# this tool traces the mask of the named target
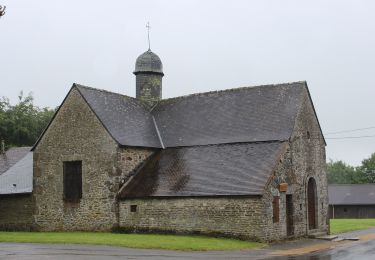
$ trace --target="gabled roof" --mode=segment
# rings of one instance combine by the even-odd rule
[[[29,193],[32,192],[33,170],[33,153],[29,151],[31,147],[20,147],[18,148],[11,148],[7,153],[8,159],[12,159],[13,164],[4,171],[2,173],[0,176],[0,195],[9,194]],[[0,168],[0,170],[4,170],[4,168]]]
[[[72,88],[77,88],[84,99],[109,133],[119,145],[156,148],[181,147],[203,145],[249,142],[278,141],[285,141],[291,137],[295,121],[307,89],[306,82],[296,82],[294,83],[248,87],[203,93],[162,100],[150,111],[137,99],[119,94],[75,84]],[[33,148],[34,149],[42,137],[44,132]]]
[[[375,184],[340,184],[336,185],[328,185],[329,204],[332,205],[375,205]]]
[[[161,100],[150,113],[137,99],[127,96],[74,84],[103,125],[111,135],[120,145],[160,148],[246,142],[279,141],[288,140],[292,133],[295,120],[302,102],[303,92],[306,87],[306,82],[298,82],[294,83],[242,88],[211,92]]]
[[[295,120],[302,102],[303,92],[306,87],[305,81],[294,83],[241,88],[197,94],[163,100],[152,110],[165,147],[174,147],[243,142],[258,142],[274,140],[283,141],[289,139],[292,133]]]
[[[119,194],[119,198],[159,197],[178,196],[209,196],[232,195],[261,195],[269,178],[273,171],[283,150],[284,143],[280,142],[267,142],[263,143],[243,143],[173,148],[169,148],[156,152],[144,167],[141,169],[124,185]]]
[[[161,147],[153,121],[152,116],[146,108],[135,98],[130,97],[102,90],[95,89],[76,84],[75,85],[81,94],[96,115],[115,140],[121,145],[159,148]]]

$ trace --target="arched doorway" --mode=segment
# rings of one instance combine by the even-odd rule
[[[307,192],[308,202],[308,219],[309,229],[315,229],[317,228],[316,219],[316,206],[317,202],[316,193],[316,183],[314,179],[315,178],[310,178],[308,182]]]

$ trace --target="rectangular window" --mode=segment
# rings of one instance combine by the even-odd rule
[[[82,197],[82,161],[70,161],[66,162],[63,162],[63,173],[64,195],[64,200],[72,202],[79,202],[79,201]]]
[[[137,205],[130,205],[130,211],[133,212],[137,212]]]
[[[273,223],[275,223],[279,222],[279,196],[275,196],[274,195],[272,204],[273,206]]]

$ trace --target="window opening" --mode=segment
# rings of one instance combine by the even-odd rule
[[[82,161],[66,161],[68,162],[63,162],[63,174],[64,196],[64,200],[74,202],[78,202],[82,197]]]

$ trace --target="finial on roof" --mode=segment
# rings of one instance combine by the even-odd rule
[[[148,46],[149,46],[148,50],[150,51],[151,50],[150,47],[150,27],[151,29],[149,22],[147,22],[146,26],[148,33]]]

